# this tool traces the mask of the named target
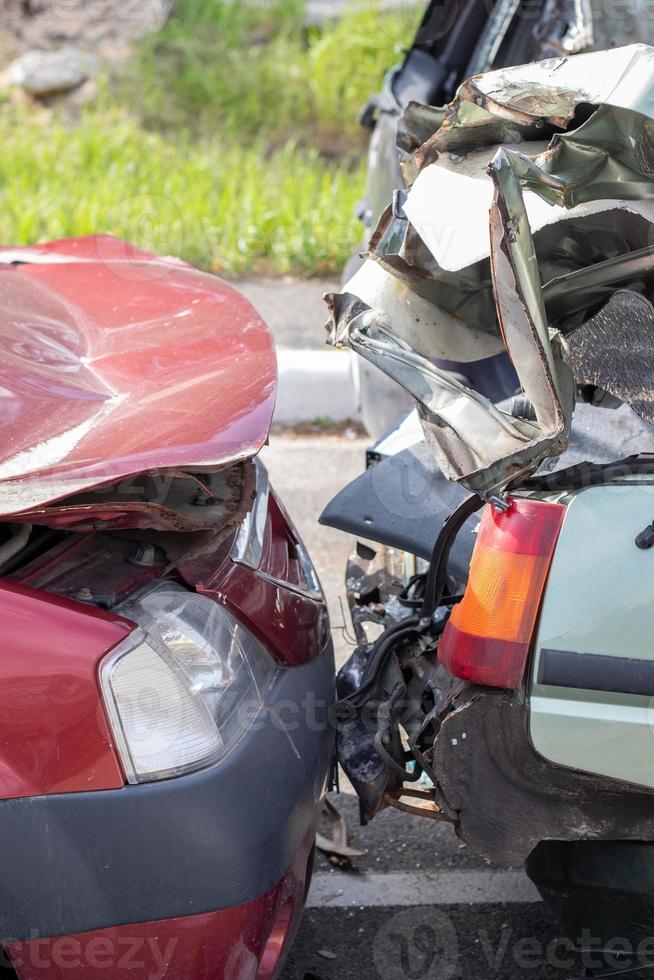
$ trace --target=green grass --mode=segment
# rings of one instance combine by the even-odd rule
[[[336,270],[357,238],[358,230],[352,214],[361,181],[348,168],[326,167],[315,150],[298,150],[291,142],[271,154],[254,144],[246,149],[218,140],[181,145],[152,132],[146,134],[134,120],[117,111],[111,115],[88,114],[72,132],[61,124],[27,122],[20,114],[0,114],[0,139],[5,150],[0,157],[0,241],[17,244],[99,232],[116,234],[153,251],[176,254],[204,268],[235,274],[251,270],[328,275]]]
[[[329,156],[360,151],[363,140],[356,118],[364,101],[379,88],[383,76],[413,32],[415,15],[381,13],[373,7],[351,12],[323,31],[303,28],[304,0],[270,0],[258,3],[239,0],[178,0],[177,12],[162,32],[142,41],[139,58],[124,81],[123,92],[147,124],[161,130],[190,125],[196,135],[217,130],[240,141],[259,137],[276,144],[292,137],[317,145]]]
[[[19,244],[64,236],[102,232],[117,234],[154,251],[176,254],[204,268],[230,273],[259,272],[336,275],[359,240],[360,230],[352,212],[364,185],[363,139],[356,125],[356,113],[366,97],[378,88],[384,70],[396,60],[400,32],[406,42],[413,27],[402,18],[370,12],[348,16],[323,32],[302,28],[302,0],[271,0],[257,4],[234,0],[179,0],[176,14],[163,31],[140,42],[135,59],[112,79],[74,127],[57,112],[36,112],[5,103],[0,109],[0,241]]]

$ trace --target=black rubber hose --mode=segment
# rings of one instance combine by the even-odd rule
[[[408,617],[386,630],[373,645],[362,678],[361,685],[354,691],[336,703],[337,716],[340,705],[361,707],[366,704],[389,657],[398,645],[403,641],[420,636],[425,631],[421,624],[423,619],[431,617],[443,598],[447,577],[448,557],[457,534],[467,519],[484,505],[483,499],[472,493],[447,518],[436,541],[425,585],[425,597],[420,616]]]
[[[433,550],[425,587],[424,600],[421,614],[422,618],[430,618],[441,603],[444,594],[447,580],[449,556],[456,537],[463,525],[470,517],[484,506],[484,500],[475,494],[470,494],[446,519],[435,543]]]
[[[409,617],[386,630],[372,646],[369,658],[364,671],[361,684],[355,691],[338,701],[336,705],[337,711],[340,705],[352,705],[360,707],[366,704],[374,688],[375,684],[389,657],[399,643],[406,639],[418,637],[419,617]]]

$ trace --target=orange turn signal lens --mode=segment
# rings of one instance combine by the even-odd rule
[[[484,510],[472,559],[468,584],[462,602],[454,608],[439,645],[438,658],[455,676],[484,685],[515,689],[521,686],[548,573],[565,512],[565,506],[522,498],[511,498],[509,511],[497,511],[488,505]]]

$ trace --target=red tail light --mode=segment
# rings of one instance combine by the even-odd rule
[[[488,505],[484,511],[471,564],[469,580],[463,600],[453,611],[439,645],[439,659],[456,676],[479,684],[514,689],[522,685],[530,645],[549,569],[565,511],[565,506],[512,497],[510,509],[501,513]]]

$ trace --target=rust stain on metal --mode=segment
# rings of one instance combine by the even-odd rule
[[[115,530],[139,529],[180,533],[210,532],[213,538],[216,532],[239,524],[251,506],[255,493],[254,467],[251,460],[210,473],[197,474],[179,470],[140,475],[117,484],[73,496],[48,507],[36,508],[10,517],[12,523],[30,523],[80,532],[108,529]]]
[[[384,796],[384,801],[388,806],[410,815],[417,816],[448,823],[455,823],[453,819],[441,811],[435,802],[432,794],[419,792],[404,786],[402,789],[393,794],[387,792]],[[421,804],[411,804],[404,801],[404,797],[422,800]]]

